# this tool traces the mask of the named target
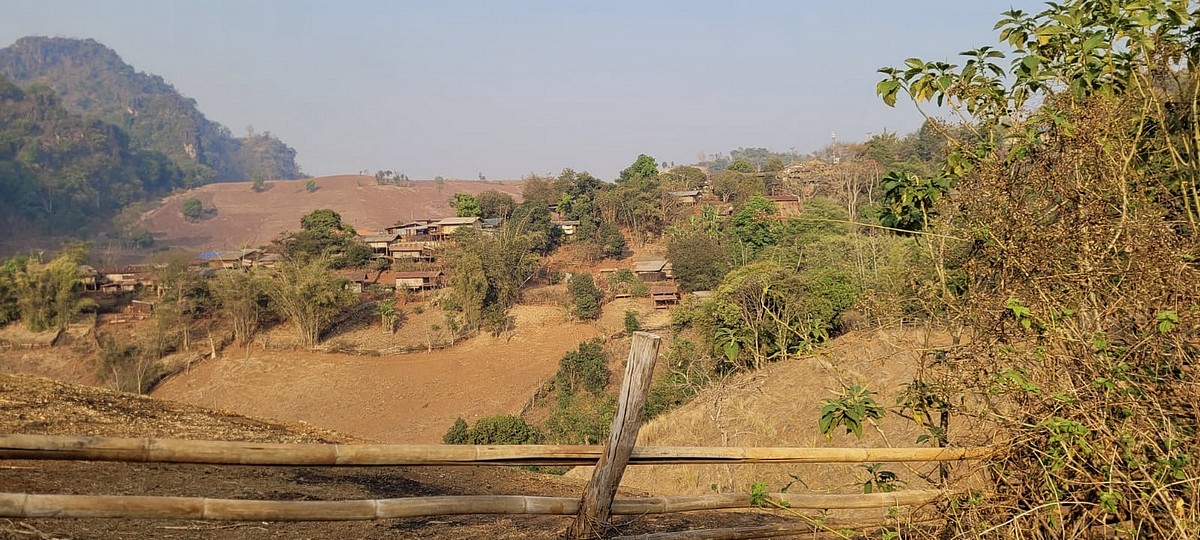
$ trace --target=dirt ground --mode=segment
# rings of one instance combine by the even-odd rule
[[[458,416],[471,421],[480,417],[505,413],[515,414],[556,371],[561,354],[604,332],[597,324],[564,321],[564,311],[554,306],[519,306],[513,309],[517,330],[510,335],[475,337],[448,349],[428,353],[364,356],[295,351],[250,350],[248,356],[239,349],[230,349],[219,359],[209,360],[167,380],[152,393],[156,397],[236,411],[241,414],[305,422],[380,441],[399,443],[437,443]]]
[[[519,200],[524,181],[478,181],[448,180],[441,186],[432,181],[416,181],[414,187],[379,185],[373,176],[346,175],[316,178],[317,191],[306,192],[305,181],[273,181],[271,189],[255,193],[248,182],[211,184],[166,198],[160,206],[147,212],[140,225],[152,233],[159,244],[199,250],[219,250],[267,244],[281,232],[298,229],[300,218],[315,209],[330,208],[340,213],[346,223],[358,229],[378,231],[401,220],[454,215],[447,201],[456,192],[475,194],[492,189],[508,193]],[[192,197],[199,199],[206,208],[215,208],[217,214],[193,223],[185,220],[181,212],[183,201]]]
[[[201,465],[139,464],[0,460],[0,491],[55,494],[152,495],[287,500],[333,500],[438,495],[509,494],[576,496],[583,490],[580,481],[503,467],[383,467],[365,468],[277,467],[224,467]],[[0,375],[0,432],[14,433],[236,440],[262,442],[362,442],[357,438],[301,424],[256,420],[231,413],[21,375]],[[415,539],[419,538],[492,539],[556,539],[571,518],[551,516],[482,516],[438,517],[359,522],[246,523],[115,519],[0,519],[0,539],[91,539],[146,538],[250,540],[264,538],[298,539],[309,538]],[[626,534],[777,523],[783,518],[762,512],[702,512],[614,519],[618,532]],[[638,496],[644,493],[622,490],[622,496]]]

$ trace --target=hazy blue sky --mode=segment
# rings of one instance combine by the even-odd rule
[[[413,177],[512,178],[570,167],[610,179],[642,152],[663,161],[694,162],[701,153],[727,152],[740,146],[811,152],[825,145],[834,131],[840,140],[860,140],[884,129],[906,133],[919,125],[920,118],[910,105],[889,109],[874,96],[877,67],[900,64],[904,58],[951,59],[961,50],[995,42],[994,22],[1009,6],[1038,11],[1043,2],[1024,0],[885,0],[720,2],[702,1],[474,1],[372,2],[246,1],[111,1],[5,0],[0,19],[0,47],[27,35],[93,38],[111,47],[138,70],[158,74],[197,101],[203,113],[240,134],[249,126],[274,133],[298,150],[301,167],[314,176],[390,168]]]

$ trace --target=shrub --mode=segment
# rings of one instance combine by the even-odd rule
[[[455,420],[451,428],[443,435],[443,444],[467,444],[469,437],[469,426],[465,420],[460,417]]]
[[[195,197],[190,197],[183,202],[182,211],[183,216],[189,221],[195,221],[201,218],[204,210],[201,201]]]
[[[632,334],[640,329],[640,324],[637,317],[638,313],[632,310],[626,310],[624,317],[624,328],[626,333],[631,335]]]
[[[458,418],[452,426],[443,437],[443,441],[447,444],[502,445],[539,444],[543,439],[541,431],[535,426],[529,424],[522,418],[511,415],[496,415],[479,419],[474,425],[469,427],[465,420]]]
[[[556,444],[600,444],[608,437],[611,423],[617,407],[616,399],[612,396],[604,394],[599,395],[584,394],[559,398],[557,406],[544,423],[549,439]]]
[[[595,285],[591,275],[587,273],[577,273],[572,276],[568,285],[568,289],[574,301],[575,307],[575,315],[582,319],[589,320],[599,319],[600,313],[600,303],[602,295]]]
[[[607,357],[600,339],[597,338],[580,344],[576,350],[567,352],[562,358],[555,379],[556,388],[561,399],[577,393],[581,389],[596,394],[602,393],[609,381],[610,373],[607,364]]]

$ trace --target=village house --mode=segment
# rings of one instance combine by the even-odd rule
[[[276,268],[283,263],[284,259],[283,255],[276,253],[265,253],[253,262],[253,267],[272,268]]]
[[[550,224],[559,226],[565,236],[573,236],[577,228],[580,224],[580,221],[576,220],[552,220]]]
[[[253,266],[256,260],[263,254],[263,250],[256,248],[248,248],[237,250],[216,252],[216,254],[209,259],[210,263],[210,267],[229,270],[249,268]]]
[[[99,289],[101,275],[95,268],[89,265],[80,264],[77,268],[80,276],[79,281],[83,286],[85,291],[98,291]]]
[[[362,271],[349,269],[339,270],[334,271],[335,275],[347,280],[345,289],[357,294],[361,294],[367,285],[371,283],[370,275]]]
[[[443,219],[431,224],[430,234],[436,238],[444,238],[450,236],[456,231],[465,227],[469,228],[482,229],[479,216],[469,216],[467,217],[452,217]]]
[[[387,234],[394,234],[398,235],[400,240],[407,242],[433,240],[431,233],[433,223],[438,220],[426,219],[417,219],[398,225],[386,228],[385,230]]]
[[[665,269],[668,263],[665,259],[658,258],[648,260],[638,261],[634,261],[632,270],[642,281],[647,282],[663,281],[669,277],[666,274]]]
[[[800,215],[802,209],[800,196],[795,195],[770,195],[765,198],[775,203],[781,218],[786,218]]]
[[[678,304],[680,300],[680,295],[679,288],[673,284],[662,284],[650,286],[650,295],[655,309],[665,309]]]
[[[682,204],[692,205],[697,204],[700,200],[701,192],[698,190],[687,190],[683,191],[672,191],[667,193]]]
[[[396,272],[396,289],[418,290],[433,289],[444,287],[445,275],[442,271],[409,271],[409,272]]]
[[[434,262],[436,259],[436,253],[435,249],[439,244],[428,242],[395,242],[388,245],[388,255],[394,262]]]
[[[397,233],[382,234],[361,236],[364,243],[370,247],[374,255],[387,256],[389,249],[389,245],[396,241],[401,236]]]

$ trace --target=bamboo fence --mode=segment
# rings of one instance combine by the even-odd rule
[[[602,446],[518,445],[505,446],[365,444],[361,445],[261,443],[160,439],[0,434],[0,459],[116,461],[229,465],[318,466],[515,465],[595,465],[604,450]],[[628,464],[832,463],[927,462],[974,460],[990,457],[994,450],[985,447],[959,448],[776,448],[642,446],[633,448]]]
[[[142,496],[53,495],[15,493],[0,493],[0,518],[103,518],[235,521],[336,521],[373,520],[471,514],[516,514],[575,515],[580,509],[580,498],[527,496],[448,496],[330,501],[282,501]],[[771,494],[771,499],[790,508],[833,510],[842,509],[884,508],[926,504],[944,496],[947,492],[936,490],[911,490],[888,493],[837,495],[833,494]],[[634,515],[753,508],[749,494],[711,494],[705,495],[621,499],[612,500],[611,513],[615,515]]]

